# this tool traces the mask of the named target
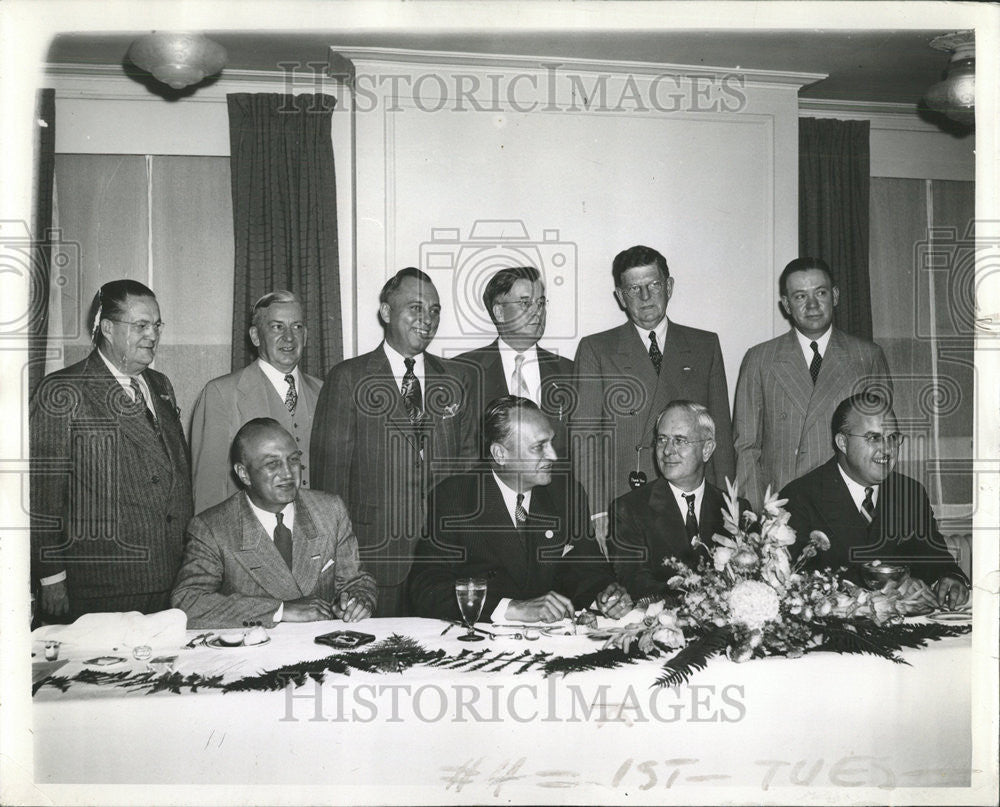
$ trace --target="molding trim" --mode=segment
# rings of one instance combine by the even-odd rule
[[[829,118],[859,120],[868,120],[873,129],[922,132],[932,134],[941,134],[943,130],[919,116],[916,104],[815,99],[803,99],[799,98],[799,117]]]

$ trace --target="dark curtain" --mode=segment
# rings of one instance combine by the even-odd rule
[[[256,355],[247,336],[250,306],[262,295],[275,289],[288,289],[301,297],[309,335],[301,369],[322,378],[329,368],[342,359],[342,342],[334,158],[331,140],[331,116],[337,99],[327,95],[228,94],[231,151],[231,171],[235,248],[235,267],[232,369],[242,368]]]
[[[822,258],[829,264],[840,291],[840,301],[836,313],[836,323],[842,330],[867,339],[872,339],[872,324],[869,276],[869,213],[870,155],[868,122],[799,118],[799,255]]]
[[[53,194],[55,151],[55,89],[40,89],[36,98],[35,179],[35,200],[31,233],[31,271],[29,291],[29,355],[28,382],[30,395],[44,375],[46,355],[49,313],[48,308],[52,246]]]

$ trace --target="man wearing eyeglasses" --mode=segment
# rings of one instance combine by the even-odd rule
[[[743,361],[737,384],[734,411],[734,434],[739,490],[759,507],[768,484],[774,491],[823,463],[832,456],[828,427],[834,409],[843,396],[877,382],[891,392],[889,369],[880,346],[851,335],[833,326],[834,312],[840,296],[825,260],[803,256],[788,263],[778,279],[781,308],[793,326],[787,333],[750,348]]]
[[[150,368],[164,327],[153,291],[133,280],[114,280],[101,287],[93,302],[92,337],[96,347],[85,360],[45,377],[32,397],[30,408],[31,467],[31,520],[34,569],[40,584],[42,609],[45,619],[75,618],[88,612],[159,611],[170,607],[169,594],[181,560],[185,526],[192,515],[190,462],[172,386],[166,376]]]
[[[653,479],[655,468],[651,450],[656,417],[671,400],[686,399],[705,405],[715,424],[716,449],[706,467],[707,478],[721,488],[736,472],[731,430],[730,404],[720,343],[717,334],[670,322],[665,312],[675,284],[664,257],[654,249],[636,245],[616,255],[612,269],[616,299],[628,318],[627,324],[582,339],[577,350],[574,367],[578,401],[571,423],[571,456],[577,477],[584,485],[594,512],[595,528],[600,539],[607,535],[607,510],[611,500]]]
[[[894,470],[904,438],[890,405],[879,395],[861,392],[844,399],[834,410],[831,425],[835,454],[829,461],[785,486],[780,497],[788,499],[789,523],[799,537],[793,549],[804,545],[811,531],[820,530],[830,539],[830,549],[809,560],[807,568],[846,567],[849,578],[860,583],[860,566],[874,560],[902,562],[909,567],[911,579],[901,587],[912,611],[934,606],[957,607],[968,601],[968,582],[950,553],[937,526],[927,492],[919,482]]]
[[[706,407],[687,400],[674,400],[657,416],[652,446],[661,477],[616,499],[612,505],[611,536],[608,547],[616,575],[634,599],[669,595],[667,581],[675,572],[663,565],[664,558],[673,557],[693,567],[705,553],[698,543],[711,547],[713,534],[725,531],[722,513],[725,504],[722,492],[705,478],[705,467],[716,449],[715,424]],[[741,499],[741,511],[749,506]]]
[[[229,498],[240,489],[229,460],[229,448],[238,430],[248,421],[260,417],[273,417],[292,435],[302,453],[301,470],[301,487],[308,489],[311,475],[309,454],[313,416],[322,384],[321,380],[303,372],[300,365],[308,334],[301,303],[291,291],[277,290],[262,296],[251,308],[249,336],[258,353],[258,359],[246,367],[208,382],[196,402],[192,419],[191,439],[195,510],[199,513]]]
[[[545,287],[538,268],[526,266],[504,268],[492,276],[483,293],[483,303],[498,332],[498,338],[491,343],[455,357],[471,367],[476,381],[474,388],[478,402],[473,411],[481,414],[486,403],[506,395],[514,395],[530,399],[546,413],[555,433],[553,445],[560,460],[567,457],[566,425],[567,419],[566,407],[572,382],[573,362],[537,346],[546,327],[546,306]]]

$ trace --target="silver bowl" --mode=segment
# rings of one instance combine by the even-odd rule
[[[892,583],[898,584],[909,576],[909,567],[903,564],[874,561],[862,564],[861,574],[865,587],[871,590],[882,590],[887,584]]]

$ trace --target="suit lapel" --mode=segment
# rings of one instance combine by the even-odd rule
[[[815,420],[830,411],[829,403],[833,398],[838,402],[852,393],[851,387],[853,380],[850,374],[850,366],[845,341],[838,329],[833,329],[810,402],[803,430],[807,432]]]
[[[693,356],[687,341],[674,323],[669,323],[667,333],[662,349],[663,357],[660,372],[656,381],[654,399],[647,413],[647,418],[644,430],[652,434],[655,418],[670,401],[679,398],[688,397],[682,393],[682,386],[686,377],[691,371]],[[647,354],[647,362],[652,365]]]
[[[807,414],[814,391],[811,377],[794,328],[785,335],[780,343],[774,359],[776,375],[781,378],[785,391],[796,408],[803,414]]]
[[[384,424],[400,433],[417,453],[421,450],[420,437],[415,432],[407,414],[401,393],[382,345],[370,354],[367,369],[367,377],[362,383],[368,382],[376,384],[372,390],[372,397],[377,407],[379,397],[383,394],[389,396],[388,411],[383,418],[377,418],[376,428],[381,429]],[[427,389],[422,389],[422,395],[426,405]],[[425,386],[427,381],[427,367],[425,362]],[[376,439],[382,439],[380,434]]]
[[[715,487],[706,482],[706,485],[699,515],[699,536],[703,542],[709,543],[716,532],[715,525],[723,522],[721,512],[726,503]]]
[[[649,504],[651,510],[656,516],[656,523],[662,527],[657,530],[656,543],[651,548],[657,557],[661,557],[671,554],[677,554],[675,548],[670,546],[668,539],[669,535],[686,536],[686,530],[685,521],[681,514],[675,498],[666,480],[659,478],[652,484],[656,487],[651,490]]]
[[[494,542],[494,551],[500,561],[509,569],[512,578],[518,580],[530,579],[530,570],[527,561],[527,551],[526,536],[514,526],[497,483],[492,473],[488,473],[484,485],[485,489],[482,518],[483,525],[495,531],[489,540]],[[501,524],[505,529],[497,529]]]
[[[270,411],[269,398],[269,392],[278,395],[256,361],[255,361],[241,373],[237,386],[237,406],[240,422],[244,423],[261,412],[266,412]]]
[[[245,496],[240,495],[239,527],[241,542],[236,557],[246,572],[264,590],[277,599],[286,599],[284,592],[297,589],[302,596],[294,576],[247,502]],[[295,543],[293,535],[293,569],[295,564]]]
[[[297,499],[293,535],[293,553],[292,574],[300,591],[306,594],[314,592],[324,558],[323,548],[324,540],[319,534],[310,509],[302,496]]]

